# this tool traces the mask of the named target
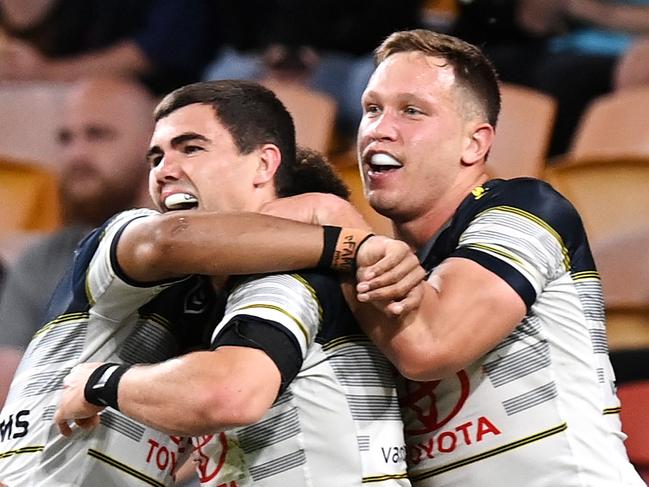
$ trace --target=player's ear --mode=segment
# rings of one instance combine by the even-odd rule
[[[255,175],[253,182],[256,185],[263,185],[274,179],[274,176],[281,162],[281,153],[278,147],[274,144],[267,143],[257,149],[259,152],[259,157]]]
[[[487,154],[491,148],[495,133],[493,126],[487,123],[479,123],[468,128],[469,131],[467,139],[467,143],[462,154],[462,162],[466,165],[472,165],[478,162],[485,160]]]

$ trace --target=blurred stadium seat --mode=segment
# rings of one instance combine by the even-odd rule
[[[649,164],[649,120],[647,109],[649,105],[649,85],[635,88],[617,91],[601,96],[592,101],[581,118],[568,153],[565,158],[567,162],[576,163],[583,161],[590,161],[607,160],[611,158],[645,158]]]
[[[501,82],[502,108],[498,121],[495,140],[487,161],[487,169],[492,176],[506,179],[523,176],[540,177],[544,168],[557,107],[556,101],[550,96],[529,88]]]
[[[0,199],[3,203],[3,210],[0,214],[0,236],[5,236],[14,232],[53,231],[60,225],[60,215],[57,184],[56,176],[46,169],[36,164],[3,158],[0,162]]]
[[[49,167],[55,171],[54,161],[52,155],[57,153],[56,140],[56,130],[61,108],[68,85],[63,83],[17,82],[0,82],[0,157],[31,161]]]

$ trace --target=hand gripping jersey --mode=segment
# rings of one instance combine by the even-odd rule
[[[409,473],[415,486],[605,487],[639,486],[643,484],[626,457],[618,414],[620,405],[615,393],[614,378],[609,360],[601,286],[581,220],[573,207],[547,184],[533,179],[508,180],[493,180],[475,189],[463,202],[448,226],[430,243],[422,264],[429,271],[447,257],[460,257],[473,260],[502,278],[518,293],[527,306],[527,315],[509,336],[474,364],[449,378],[427,383],[406,382],[401,394],[408,449]],[[466,293],[481,292],[477,289],[466,289]]]
[[[166,283],[145,286],[129,281],[117,266],[115,255],[116,244],[123,228],[134,219],[155,213],[149,210],[132,210],[118,215],[88,236],[78,247],[71,272],[63,279],[53,297],[47,322],[34,336],[15,375],[8,398],[0,416],[0,479],[10,487],[47,487],[70,486],[99,487],[160,486],[173,485],[174,470],[185,460],[191,449],[185,439],[162,434],[138,423],[109,408],[102,413],[100,426],[89,432],[77,430],[71,438],[62,437],[52,419],[62,388],[63,378],[73,366],[81,362],[102,361],[130,363],[152,363],[175,356],[199,343],[204,323],[209,320],[213,299],[205,293],[210,289],[198,278],[187,279],[178,284]]]
[[[361,332],[346,305],[336,277],[321,273],[303,272],[297,274],[280,274],[247,278],[234,287],[229,295],[224,318],[214,331],[212,348],[227,345],[250,346],[262,349],[275,361],[282,374],[282,391],[272,407],[258,423],[197,439],[194,455],[202,485],[236,487],[250,486],[267,487],[319,487],[375,485],[380,486],[407,486],[404,439],[395,384],[395,370]],[[287,361],[295,364],[291,374]]]

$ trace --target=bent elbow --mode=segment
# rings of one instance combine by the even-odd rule
[[[191,433],[195,435],[210,434],[224,430],[256,423],[261,420],[268,409],[268,405],[263,404],[252,395],[236,393],[230,394],[214,390],[203,395],[197,403],[196,416],[201,418],[199,431]]]
[[[440,351],[431,351],[429,350],[407,354],[397,360],[395,365],[401,374],[407,379],[420,382],[427,382],[441,379],[451,376],[464,367],[450,354]]]

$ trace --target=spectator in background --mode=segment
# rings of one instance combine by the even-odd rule
[[[150,205],[147,190],[148,167],[145,156],[153,125],[151,115],[155,102],[147,90],[138,83],[123,79],[96,78],[81,81],[72,88],[65,105],[59,131],[61,172],[60,177],[60,194],[64,224],[62,229],[32,244],[9,270],[0,294],[0,406],[4,401],[10,381],[26,345],[42,323],[49,299],[57,283],[71,263],[74,249],[81,238],[92,228],[99,225],[116,212],[132,207]]]
[[[618,63],[616,67],[614,83],[615,89],[623,89],[643,85],[649,85],[649,33],[646,36],[636,40],[624,54]]]
[[[419,27],[423,0],[406,0],[399,2],[388,0],[367,0],[352,2],[341,0],[329,0],[317,2],[306,2],[299,0],[256,0],[246,2],[220,1],[213,17],[223,20],[216,30],[220,33],[219,44],[229,47],[220,52],[205,72],[204,79],[249,79],[280,78],[284,82],[303,83],[334,98],[338,105],[338,126],[342,133],[354,134],[362,115],[360,101],[361,95],[374,68],[372,53],[374,47],[395,29]]]
[[[197,80],[212,52],[208,0],[139,0],[135,2],[126,0],[0,0],[0,28],[4,38],[0,44],[0,78],[24,80],[69,80],[97,74],[136,76],[142,78],[154,92],[161,94],[183,84]]]
[[[643,50],[640,45],[626,60],[626,53],[640,33],[649,33],[649,0],[471,0],[458,3],[458,18],[451,33],[474,44],[480,45],[496,66],[503,81],[525,85],[552,95],[558,100],[557,120],[550,149],[550,155],[558,155],[567,151],[575,128],[587,104],[594,98],[611,91],[615,82],[621,86],[637,83],[637,79],[649,79],[643,60],[649,58],[649,54],[637,53]]]

